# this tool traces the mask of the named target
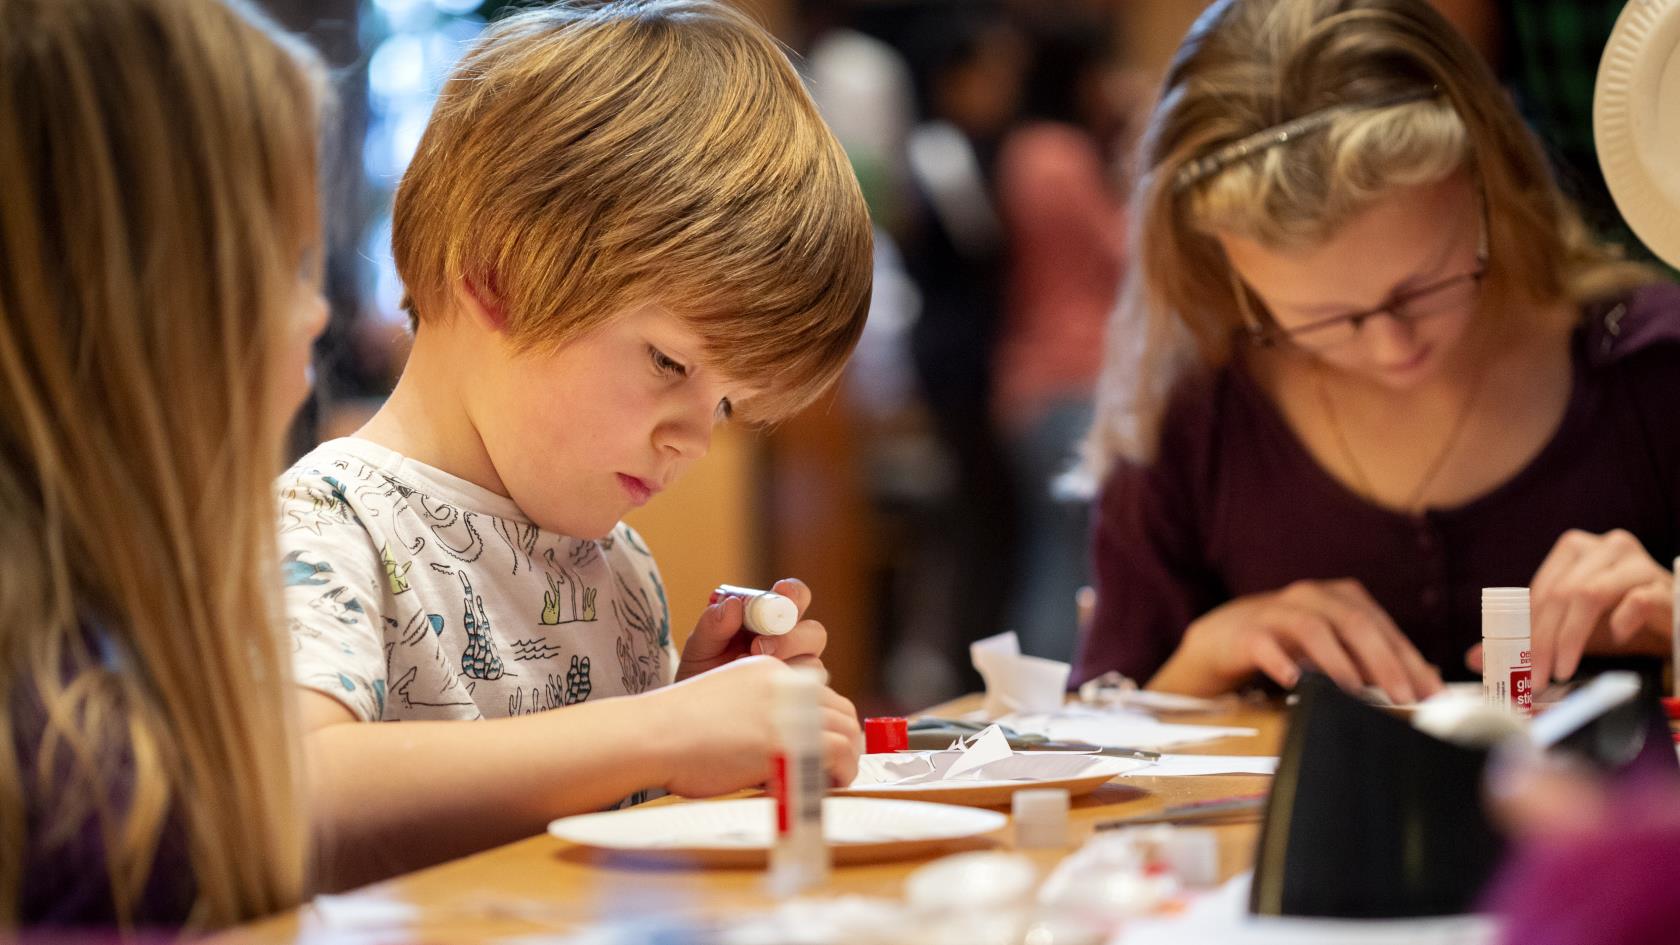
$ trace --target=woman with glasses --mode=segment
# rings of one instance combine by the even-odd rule
[[[1350,688],[1372,685],[1406,703],[1479,670],[1479,592],[1484,586],[1532,587],[1535,681],[1570,678],[1584,653],[1667,652],[1670,576],[1660,564],[1680,550],[1680,427],[1669,416],[1680,400],[1680,291],[1594,244],[1550,177],[1542,152],[1477,54],[1424,0],[1222,0],[1203,14],[1179,49],[1147,131],[1132,205],[1137,259],[1112,327],[1097,422],[1087,445],[1086,469],[1100,486],[1094,541],[1098,602],[1082,643],[1078,679],[1116,670],[1161,689],[1212,695],[1263,675],[1287,687],[1311,664]]]

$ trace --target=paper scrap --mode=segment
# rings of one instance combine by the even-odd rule
[[[1256,736],[1257,730],[1249,727],[1217,726],[1162,722],[1147,714],[1123,710],[1105,710],[1070,706],[1055,712],[1013,714],[996,720],[1022,733],[1037,733],[1051,740],[1082,742],[1100,746],[1157,750],[1228,737]]]
[[[1067,663],[1021,654],[1017,635],[1011,631],[977,641],[970,646],[971,661],[985,683],[985,711],[989,717],[1014,712],[1053,712],[1064,704],[1071,667]]]
[[[1279,759],[1274,756],[1165,754],[1150,767],[1126,772],[1123,776],[1141,776],[1158,777],[1232,775],[1237,774],[1275,775]]]
[[[859,763],[859,773],[850,786],[854,788],[870,788],[921,785],[1019,781],[1049,781],[1083,777],[1088,774],[1115,767],[1116,760],[1089,753],[1026,751],[1018,753],[1009,747],[998,726],[994,725],[967,741],[965,747],[939,752],[906,752],[861,756]],[[1146,767],[1147,762],[1131,762],[1126,769]]]
[[[970,740],[967,747],[945,773],[945,780],[959,780],[995,762],[1012,757],[1014,753],[998,725],[993,724]]]

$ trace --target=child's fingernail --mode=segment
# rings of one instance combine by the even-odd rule
[[[754,651],[761,655],[774,655],[774,642],[768,638],[761,637],[754,642],[753,647]]]

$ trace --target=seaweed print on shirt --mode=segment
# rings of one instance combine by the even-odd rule
[[[490,681],[500,679],[505,673],[505,669],[490,637],[491,624],[484,610],[482,597],[475,595],[470,581],[464,569],[457,572],[463,586],[464,600],[463,624],[468,638],[468,644],[462,655],[462,674],[470,678]]]
[[[616,649],[623,674],[622,681],[627,693],[645,692],[664,684],[665,651],[661,641],[665,626],[662,614],[655,615],[653,602],[645,590],[632,588],[622,575],[614,574],[621,593],[613,603],[614,613],[622,627],[629,632],[617,640]]]

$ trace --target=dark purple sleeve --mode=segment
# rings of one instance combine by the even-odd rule
[[[88,791],[87,779],[72,763],[70,750],[60,749],[49,780],[55,789],[41,792],[40,752],[46,720],[45,711],[33,694],[14,693],[14,740],[27,793],[24,804],[26,833],[18,912],[23,927],[38,930],[76,930],[90,941],[102,941],[99,931],[115,928],[118,918],[109,872],[109,859],[104,828],[95,811],[73,803],[74,821],[66,825],[64,805],[70,792]],[[184,824],[173,809],[157,842],[153,864],[130,917],[136,928],[153,930],[179,928],[187,919],[197,896]],[[135,770],[131,752],[120,735],[101,740],[111,754],[99,759],[92,788],[102,793],[111,811],[123,811],[135,793]],[[123,732],[121,724],[113,724],[112,732]]]
[[[1620,318],[1612,311],[1609,318],[1589,324],[1589,343],[1594,360],[1602,364],[1615,364],[1620,383],[1625,387],[1626,409],[1640,429],[1638,440],[1645,454],[1624,456],[1623,463],[1647,463],[1659,486],[1670,499],[1669,513],[1670,533],[1664,550],[1680,549],[1680,443],[1674,410],[1680,403],[1680,286],[1662,282],[1636,291],[1627,300]],[[1665,568],[1674,562],[1659,557]]]
[[[1156,673],[1176,648],[1188,623],[1219,601],[1221,592],[1205,558],[1203,537],[1209,478],[1208,454],[1213,437],[1213,389],[1199,382],[1194,388],[1179,391],[1165,417],[1159,451],[1150,465],[1121,461],[1110,474],[1095,505],[1092,532],[1092,567],[1097,599],[1094,614],[1081,639],[1073,676],[1075,685],[1113,669],[1143,685]]]

